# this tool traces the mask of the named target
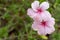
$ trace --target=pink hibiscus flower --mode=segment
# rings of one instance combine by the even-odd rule
[[[48,9],[49,7],[49,3],[48,2],[44,2],[39,5],[39,1],[34,1],[31,5],[32,8],[29,8],[27,11],[27,15],[28,15],[32,18],[34,19],[32,20],[36,20],[36,21],[40,20],[45,17],[51,17],[50,13],[45,9]],[[38,19],[39,20],[37,20],[37,19]]]
[[[53,18],[45,18],[47,19],[43,19],[43,20],[38,22],[34,21],[32,25],[33,30],[37,31],[39,35],[43,35],[50,34],[55,31],[54,25],[55,23],[55,19]]]

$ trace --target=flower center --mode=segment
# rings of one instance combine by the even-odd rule
[[[42,21],[41,24],[41,25],[46,26],[46,21]]]
[[[36,10],[38,11],[36,12],[41,13],[42,11],[42,9],[40,8]]]

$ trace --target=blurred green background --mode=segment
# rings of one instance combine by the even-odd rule
[[[27,14],[27,9],[31,7],[31,3],[35,0],[0,0],[0,40],[45,40],[43,39],[38,35],[36,31],[32,30],[31,25],[33,21]],[[56,31],[52,34],[50,34],[48,39],[46,40],[60,40],[60,0],[37,0],[41,2],[40,3],[44,1],[48,1],[50,4],[50,8],[48,10],[52,15],[55,19],[56,23],[55,25]]]

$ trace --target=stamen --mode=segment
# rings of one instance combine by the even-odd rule
[[[40,9],[37,9],[38,14],[39,13],[43,12],[42,11],[41,7]]]
[[[46,26],[46,21],[42,21],[41,24],[41,25]]]

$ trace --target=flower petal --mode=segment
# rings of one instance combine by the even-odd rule
[[[35,13],[30,7],[27,11],[27,15],[29,15],[32,19],[35,15]]]
[[[41,16],[38,17],[38,21],[44,20],[45,21],[49,20],[50,17],[51,19],[51,14],[47,11],[45,11],[40,14],[39,15]]]
[[[54,32],[55,30],[54,26],[50,26],[52,27],[45,27],[45,32],[48,34],[50,34]]]
[[[47,11],[42,12],[46,15],[45,16],[50,18],[51,16],[51,14]]]
[[[48,2],[44,2],[40,5],[40,9],[41,8],[45,10],[49,8],[49,3]]]
[[[40,25],[40,29],[36,32],[40,35],[46,35],[45,28],[41,26]]]
[[[31,5],[31,6],[34,11],[38,11],[36,10],[39,6],[39,1],[34,1]]]
[[[52,18],[49,18],[47,25],[52,26],[54,26],[55,22],[55,20],[52,16]]]
[[[35,20],[32,25],[33,30],[38,31],[40,28],[40,26]]]
[[[32,19],[37,22],[41,22],[42,20],[40,15],[36,13],[35,17]]]

